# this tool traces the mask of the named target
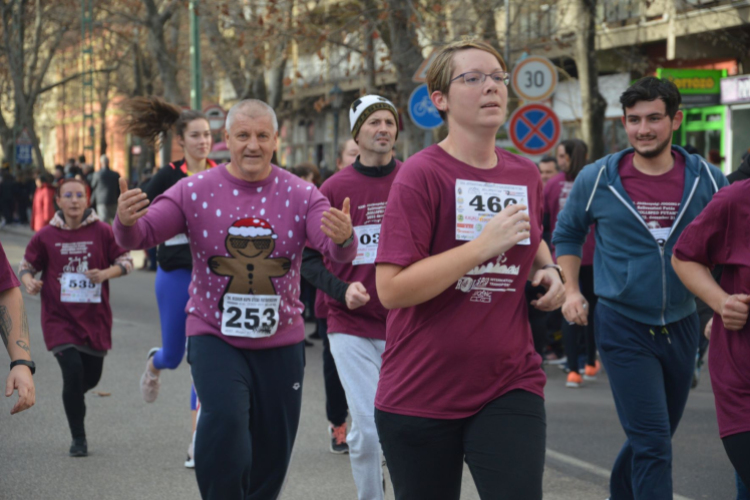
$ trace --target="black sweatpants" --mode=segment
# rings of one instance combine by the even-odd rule
[[[582,326],[574,324],[569,324],[564,318],[561,326],[563,337],[564,347],[567,358],[568,367],[572,372],[581,373],[581,368],[579,366],[578,359],[580,351],[581,340],[584,341],[586,356],[586,363],[591,366],[595,366],[596,360],[596,350],[594,326],[594,314],[598,298],[594,292],[594,279],[593,266],[581,266],[579,274],[579,283],[581,292],[589,304],[588,319],[588,325]]]
[[[375,419],[381,443],[392,481],[396,500],[459,500],[461,480],[464,459],[468,465],[480,496],[483,500],[541,500],[546,440],[546,422],[544,402],[541,397],[522,390],[514,390],[492,401],[476,414],[468,418],[448,420],[407,416],[375,410]]]
[[[327,332],[327,319],[317,318],[317,329],[323,341],[323,365],[324,383],[326,395],[326,411],[327,417],[330,423],[337,427],[345,423],[348,415],[348,405],[343,387],[339,377],[335,361],[331,353],[329,340]]]
[[[73,439],[86,437],[84,422],[86,411],[84,394],[98,384],[102,374],[104,358],[80,352],[74,346],[58,352],[55,356],[62,370],[63,382],[63,402],[71,433]]]
[[[750,485],[750,432],[742,432],[744,433],[733,434],[722,439],[725,450],[731,462],[741,479],[744,485]]]
[[[195,472],[202,498],[208,500],[273,500],[279,496],[285,478],[297,432],[300,416],[305,358],[304,342],[289,346],[254,351],[235,348],[215,335],[191,336],[188,341],[188,358],[196,391],[201,403],[201,415],[198,423],[195,445]]]

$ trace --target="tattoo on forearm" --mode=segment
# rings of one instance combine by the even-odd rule
[[[22,302],[21,306],[22,326],[20,337],[23,339],[30,339],[29,330],[27,315],[25,310],[25,306]]]
[[[7,349],[8,346],[8,338],[12,330],[13,323],[9,312],[6,306],[2,305],[0,308],[0,335],[4,344]]]
[[[16,343],[17,345],[28,353],[30,354],[30,349],[28,345],[25,341],[21,340],[16,341]]]

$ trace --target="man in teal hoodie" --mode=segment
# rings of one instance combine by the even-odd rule
[[[647,76],[635,83],[623,93],[620,99],[624,112],[623,123],[632,148],[607,156],[584,168],[576,180],[553,235],[558,261],[568,278],[563,313],[567,321],[582,325],[588,324],[588,305],[579,290],[578,279],[582,247],[591,224],[596,224],[596,251],[594,260],[595,292],[599,299],[594,319],[597,345],[612,388],[617,411],[627,439],[614,464],[610,481],[611,500],[673,500],[671,440],[684,410],[690,388],[699,332],[694,296],[682,285],[671,267],[672,248],[683,230],[703,209],[719,189],[728,184],[724,175],[700,157],[672,144],[672,135],[679,127],[683,118],[679,91],[673,83]]]

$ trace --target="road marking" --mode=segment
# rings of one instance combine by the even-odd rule
[[[563,454],[547,448],[546,451],[546,456],[560,462],[577,467],[595,475],[599,476],[606,479],[610,479],[611,472],[601,467],[589,463],[568,455]],[[673,500],[690,500],[692,499],[673,493]]]

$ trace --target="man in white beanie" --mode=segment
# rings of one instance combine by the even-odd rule
[[[387,312],[378,299],[375,283],[375,258],[380,237],[380,226],[390,190],[401,164],[393,155],[393,147],[398,135],[398,111],[390,101],[377,95],[368,95],[353,101],[349,112],[352,136],[359,146],[359,154],[354,163],[338,172],[322,185],[321,192],[332,203],[340,203],[347,197],[351,199],[351,216],[360,247],[354,262],[343,264],[326,260],[309,249],[305,250],[303,276],[317,288],[326,293],[328,340],[345,393],[352,419],[352,426],[347,437],[345,424],[332,423],[333,439],[346,440],[359,500],[380,500],[384,499],[382,461],[382,453],[374,419],[374,401],[380,373],[381,359],[384,350]],[[331,279],[331,272],[337,279]]]

